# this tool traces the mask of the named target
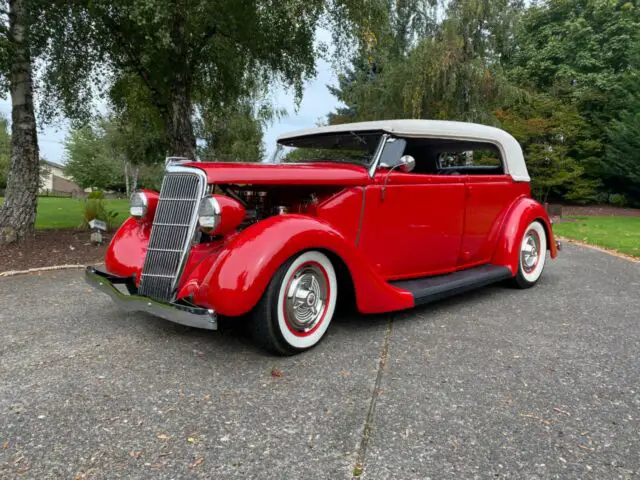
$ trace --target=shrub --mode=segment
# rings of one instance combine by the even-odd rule
[[[102,200],[104,199],[104,195],[103,191],[99,190],[97,190],[89,193],[87,198],[90,199],[98,199]]]
[[[610,195],[609,196],[609,203],[616,206],[623,207],[627,206],[628,202],[627,197],[623,194],[612,194]]]
[[[107,229],[111,230],[114,228],[117,215],[118,215],[116,211],[107,210],[103,198],[99,197],[95,199],[90,196],[95,193],[102,195],[102,192],[91,192],[87,200],[82,201],[83,220],[81,228],[88,229],[90,221],[95,219],[104,221],[107,225]]]

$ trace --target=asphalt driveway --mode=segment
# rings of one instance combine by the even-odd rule
[[[498,285],[409,312],[371,317],[349,316],[336,320],[323,344],[305,354],[285,359],[267,355],[252,346],[241,330],[210,332],[191,330],[143,315],[120,313],[107,297],[88,289],[79,270],[0,278],[0,478],[228,478],[339,479],[356,477],[369,479],[478,478],[638,478],[640,468],[640,265],[580,247],[567,246],[558,261],[550,263],[538,287],[524,292]]]

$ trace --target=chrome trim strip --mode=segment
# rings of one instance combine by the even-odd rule
[[[369,169],[369,178],[373,178],[377,169],[382,153],[384,146],[389,138],[392,137],[388,134],[382,134],[381,138],[375,153],[374,158]]]
[[[85,269],[85,279],[88,284],[100,291],[109,295],[119,307],[126,311],[142,311],[175,323],[191,327],[213,330],[218,330],[217,315],[215,310],[198,307],[193,307],[171,303],[162,303],[149,298],[133,294],[126,294],[115,287],[113,279],[118,278],[124,285],[128,279],[113,276],[90,266]]]

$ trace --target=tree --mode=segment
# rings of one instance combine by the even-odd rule
[[[65,168],[65,173],[73,178],[74,182],[83,188],[93,188],[101,190],[120,190],[124,185],[123,167],[121,162],[112,154],[105,139],[104,133],[94,126],[89,125],[71,131],[65,143],[65,148],[67,156],[67,162]]]
[[[4,190],[6,187],[7,176],[9,167],[11,139],[8,128],[8,121],[4,117],[0,115],[0,190]]]
[[[576,157],[590,178],[603,181],[608,188],[620,188],[628,184],[622,173],[610,168],[604,160],[608,142],[620,137],[606,133],[619,128],[615,122],[620,112],[627,107],[630,88],[638,88],[638,73],[640,69],[640,9],[635,1],[621,0],[606,1],[600,0],[549,0],[528,10],[523,18],[522,29],[517,39],[519,47],[513,58],[513,63],[509,71],[510,77],[520,85],[528,87],[536,91],[549,93],[566,105],[574,105],[580,115],[585,121],[583,134],[590,139]]]
[[[510,132],[518,141],[522,147],[527,163],[527,168],[532,179],[532,193],[540,202],[546,202],[550,194],[563,195],[567,198],[577,200],[592,199],[597,184],[583,178],[584,169],[576,159],[576,153],[584,140],[582,133],[585,127],[585,122],[573,107],[563,105],[559,100],[547,96],[533,95],[526,101],[505,109],[500,109],[494,113],[502,128]]]
[[[228,105],[254,91],[256,83],[267,84],[275,81],[294,88],[297,95],[301,95],[304,80],[315,73],[314,33],[322,17],[326,15],[335,21],[330,25],[335,29],[349,30],[346,25],[360,14],[360,6],[368,2],[364,0],[303,0],[239,2],[235,0],[197,0],[189,2],[178,0],[126,0],[115,2],[104,0],[54,0],[47,12],[46,25],[65,25],[61,28],[52,27],[41,34],[49,37],[44,53],[49,62],[45,74],[45,88],[53,110],[60,107],[69,116],[74,118],[82,114],[91,94],[92,80],[101,73],[94,67],[100,66],[109,74],[117,81],[135,75],[146,90],[149,100],[160,116],[168,139],[170,154],[196,158],[196,146],[193,121],[200,105]]]
[[[254,112],[255,108],[249,100],[226,108],[204,111],[202,115],[201,130],[201,136],[206,142],[200,153],[200,158],[205,161],[257,162],[262,160],[265,154],[263,143],[263,123],[272,116],[272,112],[267,108],[264,112]]]
[[[622,111],[618,119],[613,121],[607,131],[608,140],[606,150],[606,159],[608,167],[616,172],[616,177],[622,191],[629,192],[632,196],[631,201],[635,206],[640,206],[640,97],[635,97],[629,104],[629,108]]]
[[[413,30],[405,23],[390,29],[390,34],[395,40],[376,40],[375,46],[365,45],[353,64],[340,79],[338,87],[332,92],[348,106],[329,118],[331,122],[393,118],[431,118],[496,123],[492,112],[501,105],[525,97],[524,92],[507,80],[503,71],[502,60],[511,54],[514,48],[511,41],[520,9],[518,4],[512,5],[505,0],[479,1],[452,1],[446,9],[444,18],[439,22],[425,21],[420,29]],[[403,45],[399,55],[399,45]]]
[[[33,97],[32,66],[30,44],[30,23],[27,0],[9,0],[7,11],[5,2],[0,3],[0,13],[8,15],[8,30],[4,26],[4,22],[0,24],[0,36],[6,31],[2,43],[3,52],[0,56],[0,60],[4,62],[0,71],[8,72],[8,81],[12,104],[11,141],[10,166],[7,178],[7,184],[4,203],[0,207],[0,244],[12,242],[23,239],[34,231],[39,173],[39,155]]]
[[[125,191],[128,195],[139,186],[145,188],[159,188],[162,172],[156,159],[148,163],[144,163],[144,159],[130,156],[132,151],[136,152],[134,135],[132,135],[132,125],[122,126],[119,119],[115,117],[101,117],[89,124],[71,130],[65,142],[65,148],[68,160],[64,171],[72,177],[75,182],[82,187],[102,190]],[[144,145],[149,140],[144,138],[147,132],[138,129],[137,142]],[[130,138],[134,143],[133,147],[129,142]]]

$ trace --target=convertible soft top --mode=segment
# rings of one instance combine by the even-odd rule
[[[400,120],[390,120],[350,123],[305,129],[283,134],[278,139],[278,143],[287,144],[288,141],[306,137],[353,132],[372,132],[379,131],[402,137],[450,139],[463,141],[486,142],[494,144],[500,149],[505,165],[505,173],[510,174],[514,181],[529,182],[530,179],[520,145],[515,138],[503,130],[490,126],[472,123],[450,121],[430,120],[404,119]]]

